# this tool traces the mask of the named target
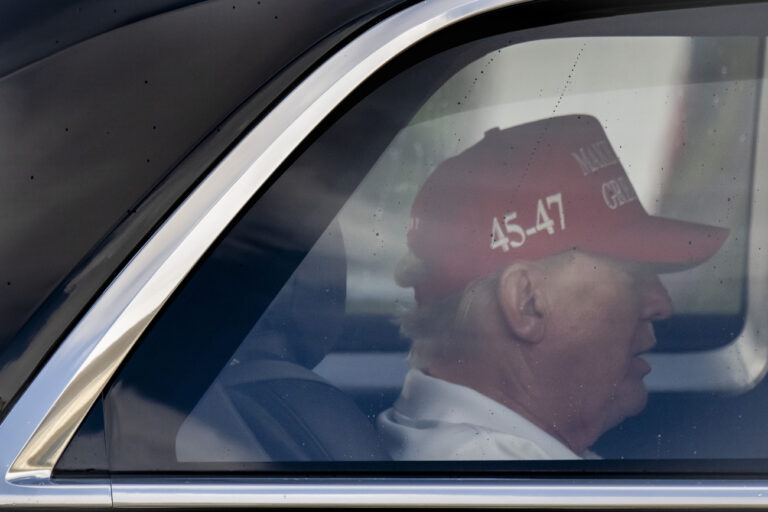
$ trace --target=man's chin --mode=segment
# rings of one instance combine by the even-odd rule
[[[617,396],[614,401],[614,413],[610,419],[609,424],[606,429],[612,428],[628,418],[636,415],[642,412],[647,405],[648,399],[648,393],[641,379],[639,382],[632,383],[625,392]]]
[[[644,385],[642,385],[642,390],[639,395],[638,399],[636,400],[635,407],[629,411],[628,416],[634,416],[642,412],[646,408],[648,400],[648,393]]]

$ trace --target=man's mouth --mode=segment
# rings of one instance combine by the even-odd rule
[[[640,348],[633,354],[632,361],[632,366],[644,376],[651,372],[651,366],[642,356],[644,355],[654,348],[656,344],[656,339],[653,330],[652,324],[648,324],[648,332],[643,333],[642,340],[636,345]]]
[[[638,354],[632,358],[631,364],[633,369],[644,376],[651,372],[651,367],[649,363],[643,358]]]

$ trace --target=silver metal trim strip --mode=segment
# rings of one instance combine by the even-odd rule
[[[75,482],[71,481],[54,482],[48,481],[41,481],[36,478],[29,480],[21,480],[14,483],[3,482],[0,486],[0,510],[6,507],[31,508],[36,509],[54,507],[65,507],[81,509],[96,508],[102,510],[113,505],[110,481],[103,479],[87,479]]]
[[[572,480],[558,482],[539,480],[438,480],[405,479],[381,481],[349,480],[307,480],[275,481],[258,484],[242,479],[195,481],[194,485],[181,479],[162,483],[138,480],[116,481],[113,486],[115,507],[183,506],[194,507],[291,506],[333,507],[338,506],[477,507],[524,506],[528,508],[560,507],[571,508],[598,507],[663,508],[695,507],[699,508],[768,507],[768,482],[684,481],[656,481],[628,480],[624,481]]]

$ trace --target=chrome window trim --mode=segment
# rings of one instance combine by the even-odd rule
[[[254,484],[252,479],[206,479],[190,484],[189,480],[175,479],[160,483],[143,479],[118,480],[112,485],[115,507],[144,507],[155,506],[178,507],[239,507],[257,504],[261,506],[313,506],[317,507],[354,506],[458,507],[480,507],[523,506],[527,508],[572,507],[676,508],[685,507],[708,508],[741,507],[765,507],[768,503],[768,482],[751,482],[663,480],[652,481],[635,479],[617,481],[572,479],[567,482],[548,480],[436,479],[345,479],[314,479],[268,480]]]
[[[53,467],[96,398],[151,320],[213,241],[282,162],[319,123],[364,80],[404,50],[436,31],[492,9],[529,0],[425,0],[381,22],[334,55],[285,98],[233,149],[128,263],[53,355],[0,425],[0,465],[4,478],[0,479],[0,505],[95,505],[147,505],[208,506],[213,504],[378,505],[423,505],[634,506],[766,506],[767,482],[667,481],[624,480],[617,484],[571,479],[568,483],[530,480],[480,481],[470,479],[437,481],[356,480],[303,483],[294,479],[280,483],[253,483],[257,480],[196,479],[156,482],[145,480],[55,482],[50,479]],[[765,364],[749,371],[748,382],[731,383],[735,390],[749,386],[765,374]],[[745,335],[733,342],[737,359],[753,353],[754,345],[741,349]],[[704,368],[711,362],[691,356],[685,363]],[[761,198],[752,215],[762,215],[768,202]],[[765,240],[765,234],[752,225],[752,235]],[[757,264],[750,256],[750,271]],[[653,362],[663,365],[663,355]],[[34,434],[26,436],[33,425]]]

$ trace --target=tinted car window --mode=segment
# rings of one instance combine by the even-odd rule
[[[665,34],[590,35],[594,26],[575,23],[552,29],[546,38],[534,30],[486,37],[439,52],[404,69],[347,108],[286,165],[267,190],[257,197],[189,278],[151,328],[111,386],[104,402],[107,448],[112,471],[260,470],[280,468],[279,463],[342,461],[389,464],[390,460],[416,461],[755,458],[756,437],[717,441],[725,428],[759,435],[765,414],[751,404],[764,393],[765,341],[759,330],[764,268],[753,257],[762,249],[753,209],[761,204],[757,184],[764,145],[759,118],[764,62],[764,35],[722,35],[710,25],[719,9],[672,13],[671,20],[705,20],[694,37],[681,25]],[[710,414],[713,407],[730,412],[726,419]]]

